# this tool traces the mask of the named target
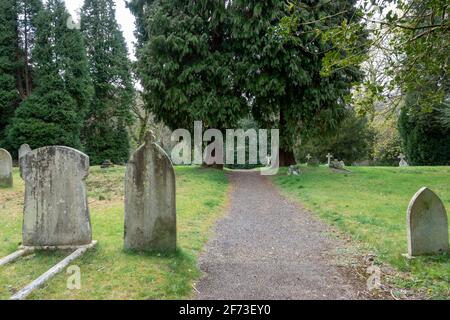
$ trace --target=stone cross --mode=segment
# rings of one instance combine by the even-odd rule
[[[23,231],[23,245],[31,247],[62,246],[76,247],[91,244],[92,236],[90,217],[84,180],[89,174],[89,157],[77,150],[61,146],[49,146],[26,152],[21,158],[21,172],[25,185],[25,197]]]
[[[13,186],[12,165],[12,158],[10,154],[7,150],[3,149],[0,149],[0,187],[5,187],[9,188]]]
[[[444,205],[438,196],[428,188],[424,187],[415,194],[411,200],[407,210],[407,230],[408,256],[414,256],[447,253],[449,249],[448,222],[447,214]]]
[[[308,163],[312,157],[309,153],[306,157],[307,161]]]
[[[332,156],[329,152],[326,157],[327,157],[328,161],[328,166],[330,166],[331,162],[332,157],[333,159],[333,154]]]
[[[125,249],[148,251],[176,251],[176,185],[174,168],[170,159],[164,150],[156,144],[152,133],[147,133],[145,142],[132,156],[127,165],[125,180],[125,226],[124,245]]]

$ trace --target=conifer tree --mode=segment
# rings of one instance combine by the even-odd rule
[[[92,93],[91,82],[89,76],[85,49],[81,32],[75,28],[69,28],[67,23],[69,16],[63,0],[47,0],[43,10],[39,11],[36,20],[35,44],[32,53],[34,69],[33,83],[35,88],[29,97],[21,103],[16,112],[8,131],[8,141],[17,149],[21,144],[27,143],[33,148],[49,145],[64,145],[76,148],[81,148],[80,137],[83,122]]]
[[[86,42],[90,73],[93,83],[95,93],[90,103],[83,132],[86,151],[89,155],[92,163],[98,164],[107,159],[111,160],[116,163],[122,163],[128,160],[130,144],[128,134],[126,129],[131,120],[131,105],[134,101],[134,93],[129,62],[125,40],[117,23],[115,15],[115,5],[113,0],[85,0],[81,13],[81,28]]]
[[[145,30],[141,40],[146,41],[140,49],[138,45],[138,71],[144,90],[145,105],[156,115],[157,120],[161,120],[172,129],[181,128],[192,128],[194,121],[203,121],[204,127],[221,129],[233,128],[242,117],[248,113],[246,101],[235,84],[232,69],[233,52],[229,51],[230,45],[226,1],[204,1],[160,0],[145,4],[141,1],[133,1],[134,6],[145,5],[145,10],[134,7],[134,12],[145,12],[145,16],[137,15],[138,30]],[[138,25],[144,23],[144,27]]]
[[[17,50],[17,24],[16,11],[17,9],[15,0],[6,0],[0,2],[0,147],[4,146],[2,142],[5,136],[5,129],[19,102],[19,97],[16,84],[17,64],[16,54]]]
[[[350,93],[351,86],[362,75],[356,67],[344,68],[327,77],[321,76],[322,60],[331,45],[323,40],[315,31],[319,24],[326,27],[340,25],[344,19],[352,17],[355,10],[354,5],[355,1],[328,1],[312,0],[302,1],[298,12],[296,29],[289,33],[283,30],[282,20],[289,15],[289,7],[283,0],[236,0],[231,3],[233,50],[236,59],[235,64],[237,68],[234,73],[239,86],[249,99],[253,116],[262,127],[277,126],[280,130],[280,165],[285,166],[295,163],[293,147],[298,137],[311,127],[327,129],[336,128],[339,121],[345,114],[345,96]]]
[[[31,50],[34,46],[35,22],[37,14],[42,8],[42,4],[41,0],[5,0],[0,2],[0,146],[6,147],[10,147],[6,141],[6,127],[10,122],[20,102],[26,99],[31,93],[33,85],[33,80]]]

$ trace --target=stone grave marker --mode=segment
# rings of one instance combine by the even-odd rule
[[[9,188],[13,186],[13,182],[12,169],[13,167],[12,162],[12,158],[10,154],[7,150],[3,149],[0,149],[0,187],[5,187]]]
[[[145,142],[132,156],[127,166],[125,180],[125,228],[124,243],[125,249],[148,251],[176,251],[176,185],[174,168],[170,159],[164,150],[156,143],[152,133],[147,133]]]
[[[406,156],[402,154],[400,154],[398,158],[400,159],[399,166],[400,167],[408,167],[409,165],[406,160],[405,161]]]
[[[410,202],[407,211],[407,230],[408,256],[412,257],[414,256],[438,254],[448,252],[449,248],[448,223],[447,213],[443,204],[439,197],[432,191],[425,187],[419,190],[413,197]]]
[[[91,224],[85,185],[84,181],[89,173],[89,157],[77,150],[61,146],[49,146],[26,152],[20,159],[22,177],[25,183],[25,198],[23,228],[23,246],[28,247],[58,247],[67,246],[74,247],[91,244],[92,240]]]

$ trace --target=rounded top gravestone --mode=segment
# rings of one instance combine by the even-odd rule
[[[12,163],[12,158],[10,154],[7,150],[3,149],[0,149],[0,187],[12,187],[13,185],[12,168],[13,168]]]
[[[448,220],[446,210],[440,198],[432,191],[425,187],[419,190],[412,198],[407,210],[407,226],[408,254],[410,257],[415,256],[437,254],[449,251]]]

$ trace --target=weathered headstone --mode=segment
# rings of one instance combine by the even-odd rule
[[[156,144],[152,134],[148,133],[145,139],[145,143],[133,154],[127,165],[125,181],[125,226],[124,245],[126,249],[148,251],[176,251],[176,190],[175,173],[170,159],[164,150]]]
[[[13,186],[12,165],[12,158],[10,154],[7,150],[3,149],[0,149],[0,187],[6,187],[8,188]]]
[[[71,148],[59,146],[50,146],[41,148],[22,154],[21,163],[22,177],[25,183],[25,199],[23,229],[23,245],[28,247],[63,246],[78,246],[87,245],[92,242],[92,235],[89,211],[84,180],[89,175],[89,157],[77,150]]]
[[[399,166],[400,167],[408,167],[409,165],[406,160],[405,161],[406,156],[402,154],[400,154],[398,158],[400,159]]]
[[[343,161],[340,161],[336,159],[334,159],[334,160],[330,162],[329,167],[334,169],[343,170],[345,167],[345,165]]]
[[[437,254],[449,251],[448,222],[447,214],[443,204],[439,197],[432,191],[424,186],[415,194],[411,200],[407,210],[407,230],[408,256],[415,256]]]
[[[291,165],[288,169],[288,173],[286,173],[290,176],[292,175],[296,176],[300,175],[300,170],[298,165]]]

